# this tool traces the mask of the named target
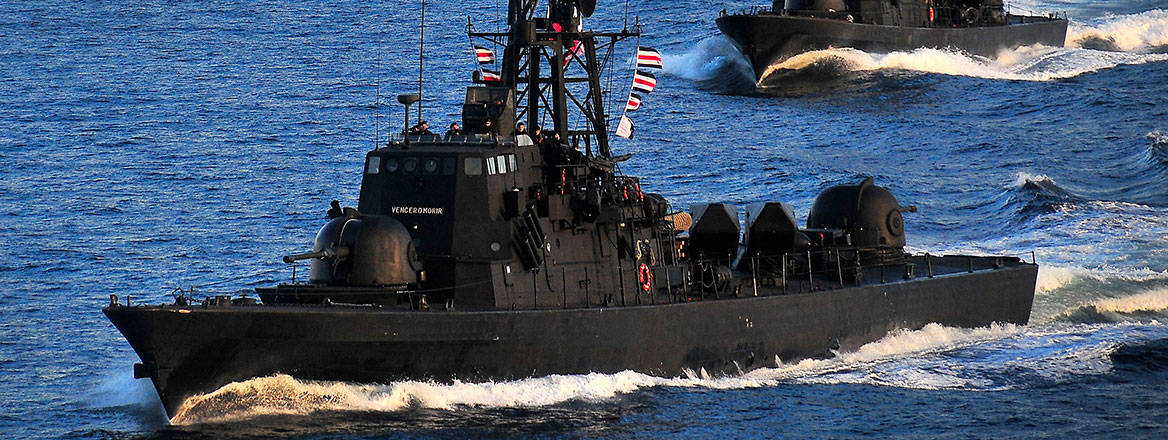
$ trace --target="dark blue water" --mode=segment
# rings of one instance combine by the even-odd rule
[[[133,352],[98,311],[110,294],[161,303],[174,288],[195,286],[196,292],[236,292],[289,279],[279,256],[308,246],[331,198],[355,205],[363,154],[401,113],[395,104],[377,105],[377,90],[388,96],[417,89],[417,2],[8,2],[0,5],[0,412],[0,436],[16,438],[233,437],[530,437],[1168,438],[1168,109],[1168,1],[1037,0],[1017,7],[1067,11],[1074,22],[1068,48],[1022,48],[989,60],[934,50],[877,55],[841,49],[801,56],[756,89],[742,63],[712,24],[717,10],[751,4],[704,1],[629,3],[646,28],[642,43],[663,49],[668,64],[659,86],[635,115],[637,139],[613,147],[635,155],[623,168],[681,206],[704,201],[787,201],[801,218],[824,187],[871,176],[921,211],[905,219],[914,250],[1036,255],[1042,265],[1032,325],[971,330],[936,327],[899,334],[834,359],[787,364],[731,378],[657,378],[631,373],[543,378],[501,383],[439,385],[413,382],[390,384],[305,383],[285,376],[257,379],[205,397],[174,422],[166,420],[147,382],[132,379]],[[498,2],[434,2],[428,4],[425,118],[437,127],[455,120],[473,61],[463,32],[466,15],[474,15],[481,30],[494,30]],[[592,28],[620,28],[624,4],[601,4]],[[615,84],[627,82],[627,66],[617,65]],[[1103,40],[1116,52],[1089,50]],[[621,101],[624,88],[616,84],[610,100]]]

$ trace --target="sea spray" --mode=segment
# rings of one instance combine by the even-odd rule
[[[1134,314],[1142,312],[1151,313],[1168,311],[1168,288],[1156,288],[1137,293],[1133,295],[1126,295],[1121,297],[1101,299],[1090,302],[1088,306],[1100,313]]]
[[[1155,61],[1168,60],[1168,54],[1142,54],[1100,51],[1075,48],[1055,48],[1043,46],[1025,46],[1000,52],[996,58],[991,59],[946,49],[921,48],[909,51],[898,51],[885,54],[873,54],[850,48],[828,49],[808,52],[794,56],[778,64],[770,66],[764,74],[764,78],[779,72],[788,72],[814,68],[822,70],[830,67],[844,71],[873,71],[891,69],[1002,80],[1039,81],[1048,81],[1073,77],[1125,64],[1139,64]]]
[[[1137,52],[1161,48],[1168,45],[1168,10],[1154,9],[1142,13],[1126,15],[1107,15],[1090,23],[1072,23],[1069,27],[1066,41],[1068,46],[1131,52]]]
[[[319,411],[370,411],[389,412],[414,407],[450,410],[462,407],[540,407],[571,401],[598,401],[650,387],[676,387],[722,389],[742,389],[776,385],[784,381],[810,378],[923,353],[943,351],[1017,334],[1020,328],[1012,325],[998,325],[977,329],[952,328],[931,324],[919,330],[895,332],[878,341],[863,346],[855,352],[841,353],[832,359],[803,361],[754,370],[738,376],[716,376],[695,372],[678,377],[664,378],[628,371],[611,374],[557,375],[512,381],[469,383],[464,382],[442,383],[426,381],[406,381],[383,385],[299,380],[287,375],[276,375],[228,384],[215,391],[187,399],[172,419],[174,424],[216,423],[267,415],[286,414],[301,415]]]

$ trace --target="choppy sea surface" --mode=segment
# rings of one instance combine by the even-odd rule
[[[931,49],[879,54],[840,48],[790,58],[756,85],[744,61],[712,24],[718,10],[745,8],[750,2],[630,0],[629,9],[645,28],[641,43],[663,50],[667,65],[657,89],[635,115],[636,141],[618,141],[613,150],[635,155],[623,168],[676,203],[782,201],[792,203],[801,219],[821,189],[871,176],[920,210],[905,219],[911,248],[921,251],[1036,255],[1041,268],[1031,325],[962,329],[934,326],[889,337],[831,359],[782,364],[733,377],[654,377],[632,372],[550,377],[498,383],[320,383],[283,376],[252,379],[194,399],[171,421],[164,416],[148,382],[131,378],[136,355],[99,312],[109,294],[162,303],[176,287],[232,293],[289,279],[280,255],[308,247],[331,198],[355,206],[363,155],[402,113],[389,95],[416,90],[419,2],[221,1],[178,2],[3,2],[0,6],[0,438],[450,437],[793,438],[1168,438],[1168,15],[1168,1],[1027,0],[1014,8],[1066,12],[1072,21],[1066,48],[1024,47],[990,59]],[[481,30],[494,30],[506,2],[430,0],[427,8],[424,116],[436,127],[455,121],[473,63],[464,31],[468,14]],[[618,52],[610,103],[623,100],[633,41]],[[590,27],[618,29],[624,20],[624,3],[601,3]]]

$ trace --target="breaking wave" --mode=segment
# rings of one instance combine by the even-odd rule
[[[1061,267],[1049,265],[1040,265],[1036,285],[1036,293],[1044,293],[1053,291],[1061,288],[1084,276],[1084,270],[1080,268]]]
[[[1158,130],[1154,130],[1146,134],[1146,137],[1150,142],[1145,159],[1146,162],[1149,166],[1158,167],[1168,166],[1168,135]]]
[[[1026,173],[1020,173],[1012,187],[1003,192],[994,208],[998,213],[1012,213],[1014,221],[1025,221],[1041,214],[1047,214],[1085,200],[1084,198],[1060,186],[1051,178],[1045,174],[1033,175]]]
[[[1168,288],[1161,287],[1122,297],[1097,299],[1080,305],[1067,311],[1062,318],[1071,322],[1086,323],[1106,323],[1127,321],[1132,319],[1161,318],[1168,315]]]
[[[830,77],[838,77],[849,72],[886,70],[891,69],[1005,80],[1046,81],[1068,78],[1125,64],[1137,64],[1168,60],[1168,54],[1142,54],[1122,52],[1109,52],[1079,48],[1058,48],[1036,45],[1001,52],[995,59],[973,56],[955,50],[926,48],[883,54],[873,54],[850,48],[827,49],[802,53],[771,66],[764,73],[759,84],[767,84],[792,75],[804,75],[810,72]]]
[[[1168,45],[1168,10],[1155,9],[1136,14],[1115,16],[1109,14],[1088,24],[1072,23],[1068,30],[1066,46],[1100,50],[1132,52],[1162,52]]]
[[[931,324],[917,331],[899,331],[850,353],[842,353],[831,359],[809,360],[754,370],[738,376],[712,377],[700,371],[669,379],[631,372],[544,377],[502,382],[468,383],[399,382],[385,385],[303,381],[283,374],[229,384],[216,391],[187,400],[171,422],[180,425],[229,422],[270,416],[344,412],[395,413],[410,410],[468,411],[549,408],[571,402],[604,403],[639,390],[656,387],[722,389],[739,389],[769,387],[784,384],[856,384],[913,389],[1001,390],[1040,387],[1076,380],[1079,376],[1108,374],[1140,360],[1140,346],[1128,347],[1117,342],[1121,334],[1146,333],[1144,338],[1164,338],[1158,327],[1130,323],[1114,325],[1075,324],[1043,328],[997,325],[975,329],[960,329]]]
[[[775,385],[786,381],[821,382],[823,375],[844,373],[862,367],[868,368],[908,356],[937,353],[1017,335],[1022,330],[1014,325],[998,325],[975,329],[960,329],[931,324],[917,331],[897,331],[876,342],[865,345],[854,352],[842,353],[831,359],[807,360],[785,365],[777,358],[775,367],[757,369],[738,376],[712,377],[704,371],[688,372],[684,377],[664,378],[628,371],[612,374],[558,375],[512,381],[473,383],[441,383],[422,381],[406,381],[389,384],[361,384],[299,380],[287,375],[277,375],[228,384],[213,392],[187,399],[170,422],[175,424],[218,423],[270,415],[302,415],[322,411],[394,412],[408,408],[422,408],[451,410],[468,407],[543,407],[571,401],[601,401],[645,388],[672,387],[722,389],[754,388]],[[895,386],[933,388],[940,386],[935,383],[903,382]],[[890,384],[874,376],[872,383]]]

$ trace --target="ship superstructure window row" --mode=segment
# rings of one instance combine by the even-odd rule
[[[515,154],[506,154],[497,156],[486,158],[488,176],[489,175],[504,174],[517,171],[517,160]]]
[[[390,157],[384,159],[378,156],[370,156],[367,162],[365,170],[366,174],[379,174],[383,171],[387,174],[393,174],[400,171],[404,174],[441,175],[451,176],[455,174],[457,163],[455,157],[410,157],[400,158]],[[467,161],[468,175],[472,175],[469,171],[469,163]],[[481,161],[477,168],[481,170]]]

